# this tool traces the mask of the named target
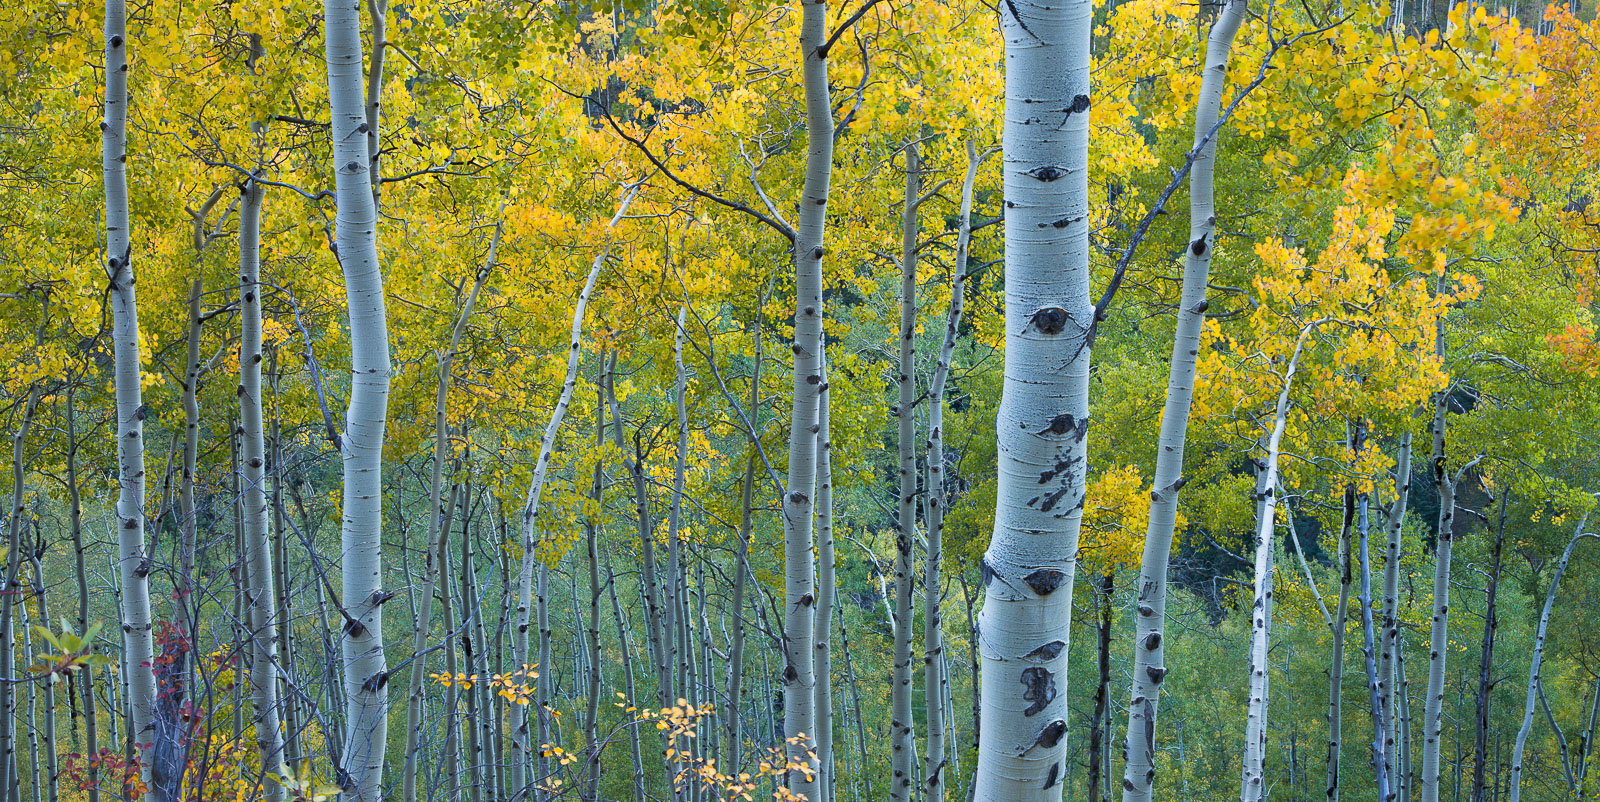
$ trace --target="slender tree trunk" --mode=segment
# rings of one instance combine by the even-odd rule
[[[786,490],[782,499],[785,551],[784,634],[784,726],[785,750],[789,763],[802,768],[789,772],[785,782],[790,792],[812,799],[819,797],[815,754],[816,712],[814,654],[816,584],[813,551],[813,495],[815,491],[818,422],[824,341],[822,329],[822,277],[826,216],[834,146],[834,119],[829,93],[826,43],[829,32],[826,0],[801,1],[800,45],[807,135],[806,170],[793,246],[795,292],[792,403]]]
[[[583,800],[599,800],[599,782],[601,766],[601,752],[598,735],[601,674],[600,611],[602,588],[600,579],[599,528],[594,516],[589,516],[585,523],[585,542],[589,584],[588,649],[586,688],[587,701],[584,720],[584,746],[587,751],[586,773]],[[603,372],[596,386],[596,454],[605,443],[606,389],[614,379],[615,357],[614,352],[609,361],[602,358],[600,368]],[[590,498],[594,501],[596,510],[602,510],[604,462],[597,458],[593,470]]]
[[[48,683],[43,686],[44,711],[43,748],[47,781],[47,802],[57,802],[59,798],[59,779],[58,756],[56,748],[57,735],[56,724],[56,684]],[[38,555],[29,555],[35,584],[33,592],[39,611],[39,619],[47,628],[51,619],[47,601],[47,585]]]
[[[13,608],[20,593],[18,578],[21,564],[25,561],[21,539],[24,514],[26,463],[25,442],[40,400],[40,388],[36,385],[29,387],[20,422],[12,438],[12,492],[8,512],[6,564],[3,585],[0,589],[0,647],[5,651],[0,657],[0,802],[20,802],[19,772],[17,768],[15,695],[17,680],[13,677],[14,649],[17,640],[13,625]],[[24,636],[28,626],[24,623]]]
[[[536,528],[541,496],[558,433],[575,389],[582,351],[581,346],[583,318],[600,272],[610,251],[609,241],[594,260],[574,310],[568,345],[566,372],[561,391],[543,435],[538,459],[522,511],[520,526],[522,553],[517,582],[515,661],[516,669],[524,685],[528,670],[530,609],[537,572],[541,603],[547,574],[540,557],[540,535]],[[530,753],[527,705],[513,704],[511,710],[510,802],[521,802],[530,792],[527,770]],[[635,195],[635,186],[625,189],[607,228],[612,229],[622,218]],[[549,673],[548,663],[542,656],[537,669],[541,688],[545,687],[544,676]],[[547,644],[541,639],[541,655],[548,651]],[[547,701],[540,692],[540,703]],[[540,713],[541,722],[547,717]]]
[[[891,736],[892,764],[891,801],[907,802],[915,796],[912,780],[916,746],[911,698],[914,575],[918,475],[915,442],[915,407],[916,403],[915,352],[918,218],[917,210],[921,173],[916,144],[905,146],[906,168],[902,231],[898,388],[898,448],[899,462],[898,521],[896,537],[894,632],[894,656],[891,702]]]
[[[951,270],[951,295],[943,340],[929,390],[929,432],[926,445],[927,497],[925,520],[927,548],[924,581],[925,608],[924,619],[925,687],[927,710],[928,746],[923,775],[927,802],[943,802],[946,794],[946,733],[951,706],[945,703],[949,696],[949,675],[945,660],[942,610],[942,541],[944,518],[949,502],[946,490],[943,415],[944,397],[964,307],[965,281],[971,237],[971,212],[978,169],[990,152],[979,153],[973,140],[966,141],[967,161],[960,202],[956,251]]]
[[[1396,456],[1395,499],[1387,511],[1385,559],[1382,618],[1382,651],[1379,675],[1380,702],[1384,708],[1388,728],[1384,735],[1385,756],[1389,761],[1386,772],[1390,780],[1389,795],[1380,802],[1392,801],[1409,780],[1400,771],[1399,755],[1410,753],[1400,751],[1398,703],[1399,696],[1397,682],[1400,643],[1399,614],[1399,576],[1404,518],[1407,510],[1411,477],[1412,435],[1407,431],[1402,438],[1399,452]]]
[[[379,802],[387,742],[388,676],[382,628],[382,605],[393,595],[383,589],[381,541],[382,517],[382,455],[391,372],[384,290],[377,245],[377,218],[373,168],[377,161],[367,136],[374,132],[367,119],[363,93],[361,24],[358,4],[324,0],[324,24],[337,210],[335,229],[338,257],[344,273],[350,320],[352,382],[341,445],[343,457],[343,490],[341,536],[341,601],[348,617],[341,637],[346,712],[340,783],[348,802]]]
[[[1005,232],[1005,378],[997,421],[999,460],[994,530],[982,564],[987,598],[979,617],[983,735],[979,743],[975,798],[984,802],[1060,799],[1066,767],[1066,689],[1072,591],[1086,477],[1089,361],[1094,309],[1089,299],[1088,172],[1092,3],[1081,0],[1046,6],[1026,1],[1004,3],[1001,14],[1007,61],[1004,134],[1004,196],[1008,204]]]
[[[627,705],[637,705],[637,694],[633,669],[633,653],[627,620],[616,593],[616,580],[608,556],[607,563],[607,587],[618,629],[622,652],[626,699]],[[634,799],[640,800],[646,799],[641,741],[638,727],[628,727],[633,770]]]
[[[454,360],[481,290],[494,268],[501,234],[501,224],[497,222],[485,264],[478,270],[468,295],[457,314],[448,348],[437,354],[437,379],[434,410],[434,438],[429,487],[429,526],[427,540],[429,551],[425,564],[422,589],[413,622],[412,655],[418,655],[424,651],[432,623],[433,599],[441,576],[448,577],[448,536],[451,505],[446,503],[444,467],[449,449],[448,398]],[[405,800],[417,800],[417,781],[426,671],[425,662],[414,658],[409,678],[405,761],[402,780],[402,795]],[[449,583],[446,579],[442,596],[448,609]],[[452,738],[455,730],[446,728],[446,738]]]
[[[1420,780],[1422,802],[1439,802],[1445,673],[1447,653],[1450,592],[1450,576],[1457,487],[1463,476],[1478,460],[1471,461],[1452,477],[1446,469],[1445,444],[1449,391],[1438,392],[1433,425],[1433,444],[1432,467],[1440,504],[1438,524],[1427,696],[1424,701],[1424,737],[1422,774]],[[1441,321],[1438,352],[1443,355],[1443,325]]]
[[[1535,634],[1525,706],[1521,726],[1514,744],[1508,795],[1509,802],[1520,802],[1523,770],[1524,753],[1528,736],[1531,731],[1536,699],[1541,692],[1541,674],[1544,644],[1559,585],[1576,545],[1585,538],[1600,538],[1597,534],[1584,531],[1589,517],[1586,513],[1578,525],[1576,533],[1565,548],[1554,573]]]
[[[1155,730],[1162,684],[1168,672],[1163,647],[1168,571],[1183,475],[1185,449],[1201,330],[1208,302],[1206,296],[1210,263],[1214,248],[1215,210],[1213,184],[1216,141],[1203,139],[1218,120],[1233,40],[1248,9],[1248,0],[1230,0],[1223,8],[1210,32],[1195,115],[1194,142],[1198,145],[1190,175],[1190,246],[1185,252],[1185,265],[1154,477],[1149,519],[1142,556],[1139,582],[1132,687],[1125,747],[1124,802],[1152,802],[1155,780]]]
[[[1336,612],[1331,622],[1333,641],[1329,667],[1329,742],[1327,755],[1325,795],[1328,802],[1338,802],[1340,794],[1340,778],[1342,747],[1342,695],[1344,675],[1345,634],[1351,588],[1353,583],[1353,569],[1350,536],[1355,516],[1355,489],[1348,485],[1344,494],[1344,514],[1338,544],[1338,560],[1341,571],[1340,594]],[[1359,453],[1361,436],[1358,429],[1351,437],[1353,450]],[[1298,541],[1295,549],[1300,550]]]
[[[674,391],[677,431],[672,492],[669,509],[667,533],[668,543],[667,575],[669,607],[663,641],[669,644],[668,665],[675,669],[673,701],[684,698],[692,703],[694,693],[688,670],[693,658],[687,634],[691,631],[681,539],[682,506],[686,476],[688,441],[688,423],[686,399],[687,377],[682,357],[687,307],[680,307],[676,323],[673,353],[675,372]],[[691,755],[680,749],[673,761],[676,776],[686,777],[680,789],[675,782],[675,790],[681,791],[680,796],[692,797],[699,785],[685,772],[691,768],[686,761]]]
[[[66,460],[69,528],[73,545],[78,596],[76,630],[81,635],[87,632],[89,616],[89,599],[84,540],[82,530],[81,492],[77,475],[77,453],[78,447],[75,398],[76,384],[70,381],[66,390],[65,426],[67,434],[67,451]],[[83,702],[85,725],[85,742],[88,756],[99,755],[99,720],[93,666],[86,666],[73,674],[70,681],[76,683],[81,679],[82,685],[78,688]],[[89,764],[86,774],[88,782],[87,802],[100,802],[98,762]]]
[[[754,452],[757,444],[751,442],[742,487],[741,516],[732,600],[733,622],[727,669],[727,689],[724,716],[725,737],[728,743],[726,767],[736,777],[741,764],[742,739],[741,714],[742,703],[741,694],[744,658],[745,632],[745,592],[750,571],[748,557],[754,522],[754,482],[757,456]],[[750,386],[750,408],[748,416],[753,438],[759,430],[760,384],[763,361],[763,336],[759,303],[754,316],[755,353]]]
[[[105,202],[105,249],[113,322],[114,375],[119,493],[116,509],[118,526],[118,561],[121,583],[121,626],[127,673],[132,741],[139,747],[140,771],[147,786],[152,784],[151,762],[143,758],[147,746],[155,741],[156,684],[148,576],[152,567],[145,548],[143,421],[147,415],[142,399],[140,342],[134,271],[131,262],[130,216],[126,178],[126,133],[128,57],[124,0],[106,0],[104,8],[105,66],[104,118],[102,125],[102,168]],[[168,802],[161,789],[153,787],[147,802]]]
[[[272,512],[271,531],[274,537],[274,563],[278,570],[278,580],[275,584],[277,614],[278,660],[285,669],[280,675],[284,681],[280,689],[285,733],[282,763],[291,766],[298,765],[301,722],[298,712],[299,708],[290,684],[295,672],[294,653],[291,649],[292,635],[291,599],[293,595],[288,564],[288,534],[284,519],[283,483],[284,479],[281,420],[278,404],[280,393],[278,386],[277,349],[271,352],[269,372],[271,391],[274,400],[271,439]]]
[[[1403,640],[1397,642],[1396,660],[1395,664],[1396,676],[1395,685],[1398,696],[1396,720],[1399,753],[1395,776],[1400,802],[1410,802],[1415,780],[1413,762],[1413,744],[1412,740],[1413,722],[1411,711],[1411,700],[1406,672]]]
[[[1273,592],[1273,539],[1278,492],[1278,467],[1281,441],[1290,407],[1289,398],[1292,383],[1305,340],[1310,331],[1309,327],[1302,329],[1283,376],[1283,386],[1278,397],[1272,430],[1266,445],[1258,488],[1259,519],[1256,537],[1254,592],[1251,615],[1252,631],[1249,664],[1249,709],[1247,718],[1241,788],[1241,802],[1265,802],[1267,791],[1265,763],[1268,726],[1269,656]]]
[[[266,455],[262,400],[262,323],[259,270],[259,226],[264,188],[253,180],[243,186],[240,216],[241,337],[240,352],[240,398],[243,448],[241,505],[248,572],[247,605],[249,611],[251,657],[249,674],[255,714],[253,723],[263,770],[276,775],[284,765],[283,742],[278,695],[278,620],[271,536],[268,527],[266,487]],[[285,796],[283,784],[269,780],[262,785],[265,802],[283,802]],[[196,371],[191,381],[199,379]]]
[[[818,561],[818,612],[815,622],[815,651],[816,703],[818,721],[816,737],[819,778],[817,802],[831,802],[836,796],[836,773],[834,767],[834,721],[832,691],[832,660],[830,635],[836,602],[835,547],[833,532],[833,512],[830,410],[831,387],[825,359],[819,401],[819,417],[817,473],[816,485]]]
[[[1360,602],[1362,613],[1364,662],[1373,727],[1371,747],[1371,762],[1374,770],[1376,799],[1380,801],[1392,799],[1392,781],[1387,740],[1389,711],[1382,693],[1383,682],[1378,671],[1378,646],[1374,623],[1369,541],[1370,525],[1367,495],[1362,493],[1359,497],[1360,577]]]
[[[1107,570],[1100,578],[1096,601],[1099,608],[1099,619],[1097,627],[1097,663],[1099,679],[1096,688],[1090,733],[1088,768],[1089,781],[1088,798],[1091,802],[1101,802],[1106,798],[1104,776],[1108,771],[1107,755],[1109,742],[1107,727],[1110,712],[1108,708],[1111,678],[1110,645],[1113,626],[1113,599],[1115,574]]]
[[[1502,558],[1506,518],[1510,493],[1509,488],[1502,493],[1499,521],[1491,552],[1491,568],[1486,589],[1486,605],[1484,630],[1480,655],[1479,680],[1475,704],[1475,736],[1473,782],[1471,793],[1471,802],[1487,802],[1488,780],[1486,775],[1488,752],[1490,694],[1494,684],[1492,676],[1495,635],[1498,625],[1497,596],[1503,563]]]

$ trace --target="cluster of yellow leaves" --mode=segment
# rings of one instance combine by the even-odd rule
[[[531,683],[540,676],[535,665],[529,664],[520,670],[504,674],[481,675],[474,673],[431,673],[427,675],[442,687],[459,687],[468,690],[480,681],[487,681],[491,690],[497,695],[512,703],[525,706],[530,704],[536,696],[536,687]]]

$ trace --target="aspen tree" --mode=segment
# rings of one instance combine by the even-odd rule
[[[946,792],[945,730],[949,709],[944,701],[949,691],[949,676],[945,666],[943,624],[940,589],[944,517],[949,501],[946,491],[943,410],[944,399],[965,302],[966,286],[965,282],[972,230],[971,216],[978,169],[993,151],[979,152],[974,141],[966,141],[967,162],[961,189],[956,248],[951,270],[951,296],[946,318],[945,332],[929,391],[929,431],[926,447],[927,480],[926,529],[924,640],[928,742],[923,775],[924,791],[929,802],[942,802]]]
[[[1092,5],[1086,0],[1046,5],[1026,0],[1009,0],[1000,6],[1007,68],[1003,141],[1005,224],[1005,332],[1004,382],[997,422],[999,459],[994,528],[982,566],[987,597],[976,625],[982,658],[981,690],[982,723],[974,795],[979,802],[1057,800],[1062,797],[1066,744],[1066,681],[1072,593],[1087,468],[1089,337],[1095,311],[1089,299],[1088,166]]]
[[[1521,725],[1514,744],[1507,798],[1510,802],[1520,802],[1522,789],[1524,753],[1528,737],[1531,731],[1536,699],[1540,693],[1541,675],[1545,641],[1558,587],[1577,544],[1587,538],[1600,538],[1600,534],[1585,531],[1589,516],[1587,512],[1580,521],[1576,532],[1564,550],[1552,578],[1535,634],[1525,703]]]
[[[145,553],[145,483],[143,422],[148,413],[143,402],[139,326],[130,232],[130,216],[126,172],[126,138],[128,99],[128,49],[124,0],[106,0],[104,7],[104,117],[101,125],[102,171],[104,195],[106,272],[110,283],[119,495],[116,507],[121,626],[125,672],[122,676],[128,685],[129,727],[144,782],[152,787],[150,802],[168,802],[154,785],[146,749],[155,739],[157,701],[149,588],[150,556]]]
[[[515,664],[520,682],[529,678],[542,679],[546,673],[548,637],[541,637],[539,666],[533,668],[528,661],[530,645],[528,631],[537,575],[539,601],[543,604],[548,572],[540,556],[540,542],[536,526],[541,496],[558,434],[575,389],[581,357],[583,319],[601,270],[610,252],[609,239],[594,259],[574,309],[569,336],[565,375],[560,393],[542,437],[539,455],[520,516],[520,544],[523,551],[517,576],[516,606]],[[527,776],[530,752],[527,705],[512,704],[510,718],[511,740],[509,801],[516,802],[525,798],[532,788]],[[625,188],[606,229],[611,230],[622,219],[639,189],[636,183]],[[545,683],[541,682],[538,697],[541,730],[547,718],[543,709]],[[542,614],[540,624],[542,635],[549,631]],[[536,677],[527,677],[537,670]]]
[[[784,632],[784,734],[787,760],[801,768],[788,774],[787,790],[814,800],[818,795],[815,735],[819,723],[816,716],[816,679],[813,655],[816,595],[813,525],[819,407],[824,343],[822,328],[822,267],[826,214],[833,157],[835,126],[828,85],[827,0],[801,1],[800,43],[807,133],[806,171],[792,245],[795,289],[792,401],[786,488],[782,500],[785,546]]]
[[[837,598],[833,525],[832,448],[830,429],[831,407],[831,389],[825,356],[822,368],[823,379],[819,397],[819,416],[817,478],[818,609],[815,624],[815,650],[816,698],[818,725],[816,736],[820,799],[815,802],[830,802],[835,796],[837,775],[833,763],[833,729],[831,629]]]
[[[1125,745],[1124,802],[1150,802],[1154,793],[1156,726],[1162,685],[1169,671],[1165,663],[1164,636],[1168,572],[1183,478],[1184,458],[1202,324],[1208,304],[1207,285],[1215,243],[1216,214],[1213,185],[1217,141],[1211,130],[1217,125],[1233,41],[1248,11],[1248,0],[1230,0],[1223,7],[1210,32],[1195,113],[1194,132],[1194,159],[1190,174],[1190,232],[1185,256],[1183,280],[1157,452],[1148,524],[1140,566],[1132,688]]]
[[[266,480],[266,454],[262,402],[262,304],[260,294],[260,222],[264,188],[253,179],[241,186],[240,225],[240,379],[239,390],[242,443],[241,511],[248,584],[246,592],[250,631],[250,681],[254,715],[252,723],[263,770],[277,775],[285,764],[283,735],[280,729],[278,627],[274,567],[267,511]],[[284,802],[284,784],[269,779],[262,788],[266,802]]]
[[[915,439],[915,351],[918,219],[917,210],[921,188],[921,171],[916,142],[904,147],[906,161],[902,224],[902,236],[897,406],[899,475],[895,570],[894,657],[891,697],[891,801],[907,802],[915,797],[913,782],[916,747],[911,697],[914,572],[913,566],[918,492]]]
[[[0,643],[5,651],[0,656],[0,802],[20,802],[16,748],[17,724],[15,694],[19,682],[13,676],[16,634],[13,628],[13,607],[18,596],[20,567],[25,561],[22,539],[26,488],[26,460],[25,445],[41,396],[40,389],[36,383],[28,388],[20,423],[12,438],[12,491],[7,510],[7,538],[3,592],[3,598],[0,602]],[[23,629],[27,636],[27,625],[24,620]]]
[[[1381,635],[1381,663],[1378,670],[1379,693],[1387,728],[1383,735],[1385,757],[1388,762],[1385,773],[1390,780],[1389,794],[1382,802],[1394,799],[1410,772],[1401,772],[1401,756],[1409,754],[1409,749],[1401,751],[1400,727],[1409,727],[1409,716],[1402,718],[1399,714],[1399,705],[1403,703],[1398,682],[1400,655],[1399,575],[1402,552],[1402,529],[1408,505],[1410,487],[1412,436],[1409,431],[1404,434],[1396,457],[1395,476],[1395,497],[1386,510],[1386,533]]]

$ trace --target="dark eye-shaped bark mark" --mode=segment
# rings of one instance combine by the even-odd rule
[[[1023,659],[1033,661],[1045,661],[1052,660],[1059,656],[1066,647],[1066,643],[1061,640],[1055,640],[1042,645],[1025,655]]]
[[[1038,569],[1025,576],[1024,581],[1040,596],[1048,596],[1060,587],[1067,580],[1067,573],[1054,569]]]
[[[1039,713],[1057,697],[1057,691],[1054,675],[1049,671],[1041,667],[1030,667],[1021,671],[1021,681],[1024,687],[1023,699],[1032,703],[1023,711],[1024,715],[1030,717]]]

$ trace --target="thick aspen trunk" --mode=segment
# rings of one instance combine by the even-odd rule
[[[801,1],[800,43],[807,135],[806,171],[792,248],[795,289],[792,400],[786,487],[782,500],[785,550],[784,627],[784,747],[789,764],[801,767],[788,773],[785,784],[790,792],[815,800],[819,796],[815,752],[817,727],[814,655],[816,585],[813,549],[813,524],[821,366],[825,344],[822,329],[822,277],[826,216],[834,146],[834,119],[829,93],[826,43],[828,35],[827,0]]]
[[[1254,595],[1251,610],[1252,631],[1249,658],[1249,681],[1250,685],[1241,786],[1241,802],[1264,802],[1267,794],[1265,766],[1269,703],[1269,657],[1273,594],[1273,539],[1278,492],[1278,469],[1281,441],[1290,407],[1289,396],[1304,342],[1310,331],[1308,326],[1302,330],[1286,367],[1273,421],[1273,426],[1264,450],[1265,457],[1258,482],[1258,521],[1254,567]]]
[[[543,434],[540,451],[520,517],[520,544],[523,552],[517,577],[516,607],[515,668],[518,683],[526,686],[529,672],[537,671],[541,679],[548,673],[547,661],[542,658],[536,668],[528,663],[530,612],[536,572],[541,586],[540,599],[544,599],[546,572],[540,557],[540,535],[536,528],[542,492],[558,434],[575,389],[581,357],[583,318],[600,272],[610,251],[608,241],[593,262],[574,309],[568,344],[566,372],[561,391]],[[529,743],[528,705],[512,704],[511,712],[510,786],[507,790],[509,802],[520,802],[531,792],[527,769],[531,751]],[[634,198],[637,186],[625,188],[607,228],[614,228]],[[541,638],[541,654],[547,651],[548,645]],[[539,702],[546,701],[541,692]]]
[[[241,324],[239,400],[242,437],[242,526],[248,569],[247,603],[250,625],[250,681],[254,713],[253,724],[263,771],[276,775],[284,765],[283,735],[280,729],[278,627],[282,625],[278,618],[275,578],[266,496],[266,456],[261,379],[263,324],[260,291],[259,227],[264,188],[252,180],[243,185],[240,212],[240,262]],[[262,785],[265,802],[284,802],[284,784],[269,780]],[[196,372],[190,382],[199,380]]]
[[[1508,792],[1507,796],[1508,802],[1520,802],[1521,798],[1524,754],[1527,740],[1531,731],[1536,701],[1541,692],[1541,674],[1544,645],[1559,585],[1575,548],[1580,541],[1587,538],[1600,538],[1597,534],[1584,531],[1589,517],[1587,513],[1580,521],[1575,534],[1569,542],[1556,566],[1535,633],[1526,700],[1521,725],[1514,744]]]
[[[1495,637],[1498,625],[1497,596],[1503,563],[1502,559],[1506,519],[1510,494],[1509,489],[1502,492],[1499,522],[1491,551],[1491,567],[1486,589],[1485,621],[1480,655],[1479,678],[1475,702],[1475,731],[1473,779],[1470,798],[1472,802],[1487,802],[1488,784],[1487,775],[1490,697],[1494,682],[1492,677]]]
[[[384,287],[379,261],[373,163],[363,92],[360,8],[353,2],[324,0],[324,28],[337,208],[335,235],[338,258],[344,273],[349,312],[352,381],[341,445],[343,460],[341,599],[347,617],[341,640],[345,717],[339,782],[347,802],[380,802],[387,742],[388,676],[382,625],[382,605],[393,595],[384,590],[381,545],[382,513],[382,458],[391,372]]]
[[[915,442],[915,352],[918,218],[917,210],[921,173],[916,144],[905,146],[906,168],[902,228],[898,387],[897,405],[899,474],[895,572],[894,653],[891,700],[891,801],[906,802],[914,798],[913,777],[916,746],[911,698],[914,575],[918,475]]]
[[[994,529],[982,564],[986,599],[977,623],[982,662],[981,686],[982,724],[974,796],[979,802],[1060,800],[1064,788],[1067,718],[1066,692],[1072,589],[1085,493],[1088,421],[1088,380],[1094,307],[1090,301],[1088,177],[1092,5],[1086,0],[1046,5],[1029,0],[1007,1],[1000,10],[1007,65],[1004,133],[1005,261],[1005,379],[997,422],[999,461]]]
[[[131,262],[130,214],[126,176],[126,135],[128,56],[125,1],[106,0],[104,7],[104,117],[101,128],[103,186],[105,199],[105,257],[110,283],[119,495],[116,507],[121,626],[128,695],[130,736],[137,749],[141,775],[152,791],[147,802],[168,802],[161,789],[154,787],[147,747],[155,741],[156,688],[149,585],[150,557],[145,552],[144,488],[145,482],[143,427],[146,411],[142,399],[140,342],[134,271]]]
[[[1141,557],[1135,639],[1133,645],[1133,677],[1125,745],[1124,802],[1151,802],[1154,794],[1156,729],[1162,684],[1168,672],[1163,645],[1168,574],[1180,492],[1183,485],[1184,455],[1201,331],[1207,307],[1207,284],[1214,247],[1215,213],[1213,182],[1216,151],[1216,139],[1205,139],[1218,120],[1233,40],[1248,10],[1248,0],[1229,0],[1211,28],[1196,106],[1194,129],[1195,158],[1190,173],[1190,230],[1161,427],[1146,536]]]

